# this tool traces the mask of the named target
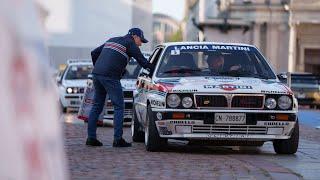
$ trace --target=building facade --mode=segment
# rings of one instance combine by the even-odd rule
[[[316,73],[320,73],[320,69],[316,68],[315,64],[320,64],[318,43],[319,46],[320,44],[316,31],[320,32],[318,28],[320,15],[320,1],[312,0],[252,0],[188,0],[185,12],[186,16],[185,31],[185,39],[193,41],[196,40],[204,41],[233,42],[248,43],[257,46],[265,55],[277,72],[292,71],[307,71]]]
[[[143,45],[142,50],[146,51],[150,51],[152,47],[152,0],[110,0],[106,1],[94,0],[43,0],[43,3],[48,11],[49,14],[47,19],[46,26],[49,36],[48,43],[50,60],[52,66],[57,67],[61,64],[65,63],[67,59],[89,59],[91,50],[105,42],[108,38],[116,36],[121,36],[126,34],[131,27],[138,27],[144,30],[145,36],[150,42]]]
[[[178,31],[180,27],[180,23],[178,21],[171,17],[167,15],[158,13],[154,13],[156,14],[153,14],[153,47],[154,47],[159,44],[169,41],[171,36]]]

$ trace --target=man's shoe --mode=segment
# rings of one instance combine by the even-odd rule
[[[103,145],[99,140],[91,138],[87,138],[86,143],[87,146],[103,146]]]
[[[114,140],[113,143],[113,147],[131,147],[132,146],[131,143],[126,142],[122,137],[120,140]]]

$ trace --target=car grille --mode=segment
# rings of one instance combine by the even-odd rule
[[[244,108],[257,109],[262,109],[264,105],[264,95],[258,95],[260,94],[255,95],[237,94],[228,94],[224,95],[195,95],[196,105],[197,108],[222,108],[224,107],[236,109]]]
[[[124,98],[129,99],[133,98],[133,91],[123,91]]]
[[[132,109],[125,109],[124,112],[124,116],[130,115],[134,114],[131,112],[133,112]],[[114,110],[107,110],[106,114],[111,115],[115,114],[114,113]]]
[[[79,88],[79,93],[84,93],[85,88]]]
[[[231,107],[238,108],[263,108],[263,103],[264,97],[262,96],[234,96],[232,99]]]
[[[258,135],[262,135],[267,134],[267,127],[263,126],[257,126],[239,125],[218,125],[220,126],[212,125],[193,125],[192,132],[195,133],[202,133],[221,134],[243,134]]]
[[[225,96],[221,95],[196,95],[196,99],[197,107],[228,107],[227,100]]]

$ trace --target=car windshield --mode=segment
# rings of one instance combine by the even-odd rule
[[[71,65],[66,74],[65,79],[68,80],[75,80],[88,79],[88,75],[92,72],[93,66],[91,65]]]
[[[126,79],[136,79],[138,76],[139,72],[141,68],[141,67],[134,58],[131,58],[129,62],[126,67],[126,71],[123,77],[121,78]]]
[[[209,45],[183,45],[171,46],[166,49],[157,72],[157,77],[175,77],[198,76],[221,76],[244,77],[253,77],[265,79],[276,79],[275,75],[261,54],[254,47],[246,46],[207,44]]]

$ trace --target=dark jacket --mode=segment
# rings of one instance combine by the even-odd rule
[[[107,41],[102,45],[98,47],[91,52],[92,60],[94,65],[93,74],[102,75],[114,79],[121,79],[122,75],[123,74],[128,63],[131,57],[135,58],[137,61],[143,68],[152,70],[153,68],[152,66],[142,54],[139,48],[135,43],[133,37],[130,35],[126,35],[122,37],[116,37],[112,38]]]

